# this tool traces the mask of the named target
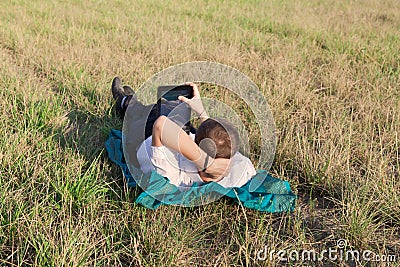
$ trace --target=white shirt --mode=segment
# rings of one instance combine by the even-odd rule
[[[152,138],[150,135],[139,147],[137,154],[137,158],[143,173],[147,173],[154,171],[169,179],[171,183],[179,187],[189,187],[196,183],[200,185],[204,183],[200,177],[197,167],[189,160],[179,153],[162,146],[158,147],[152,146]],[[231,159],[230,170],[227,175],[217,182],[225,188],[240,187],[247,183],[256,173],[256,170],[250,160],[239,152],[237,152]],[[194,135],[190,134],[190,138],[194,139]]]

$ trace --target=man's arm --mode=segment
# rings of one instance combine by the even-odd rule
[[[194,163],[200,172],[202,170],[206,167],[207,169],[205,173],[207,176],[214,179],[223,176],[228,168],[230,160],[228,159],[216,159],[209,157],[207,167],[205,164],[207,155],[178,125],[165,116],[160,116],[153,125],[152,146],[165,146],[181,154]]]
[[[152,145],[157,147],[161,146],[165,146],[175,151],[180,153],[188,159],[194,162],[199,169],[203,169],[206,155],[188,135],[175,123],[169,119],[165,116],[160,116],[156,121],[153,127],[152,140]]]

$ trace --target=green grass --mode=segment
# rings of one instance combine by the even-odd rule
[[[15,0],[0,3],[0,195],[0,265],[13,266],[192,266],[247,266],[280,264],[277,259],[257,261],[255,253],[266,245],[271,250],[314,249],[318,251],[335,246],[337,239],[346,239],[350,248],[384,254],[399,254],[400,216],[400,113],[399,46],[400,10],[396,1],[184,1],[155,2],[151,1],[37,1]],[[122,124],[112,111],[111,80],[117,74],[135,89],[155,73],[174,64],[198,60],[216,61],[239,69],[253,80],[267,98],[275,118],[278,142],[276,156],[271,172],[276,176],[289,181],[300,199],[293,214],[273,215],[247,210],[227,199],[196,208],[163,207],[151,212],[133,202],[139,190],[125,187],[120,170],[108,160],[103,145],[111,128],[121,128]],[[238,112],[250,130],[251,158],[257,160],[259,134],[252,124],[252,114],[244,104],[227,93],[207,91],[207,97],[218,97]],[[346,266],[345,262],[330,262],[324,264]],[[300,266],[302,262],[290,262],[289,266]],[[362,261],[352,265],[369,265]],[[319,262],[307,262],[318,267]]]

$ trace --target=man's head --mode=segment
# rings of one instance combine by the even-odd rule
[[[240,145],[239,134],[235,126],[230,122],[225,119],[219,118],[209,118],[200,125],[196,132],[195,139],[196,144],[200,146],[207,154],[216,158],[231,158],[239,149]]]

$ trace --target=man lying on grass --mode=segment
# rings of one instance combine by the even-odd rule
[[[151,113],[146,123],[152,127],[151,134],[137,147],[137,160],[143,173],[154,171],[169,179],[171,184],[181,187],[191,186],[195,183],[200,185],[206,182],[214,181],[227,188],[234,187],[240,187],[248,182],[256,173],[255,169],[250,160],[238,151],[240,143],[238,131],[234,125],[225,119],[217,118],[209,118],[203,106],[197,85],[193,83],[188,83],[193,89],[193,99],[188,99],[180,95],[179,99],[189,105],[199,118],[201,123],[195,134],[188,134],[177,124],[164,115],[157,118]],[[117,77],[113,79],[112,90],[113,96],[116,101],[116,111],[123,118],[128,105],[135,105],[130,108],[139,108],[143,106],[136,98],[134,92],[130,87],[121,85],[121,80]]]

